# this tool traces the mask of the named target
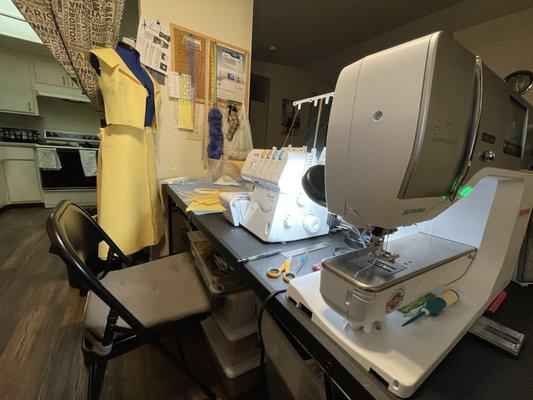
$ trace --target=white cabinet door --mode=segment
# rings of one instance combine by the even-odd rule
[[[0,209],[6,205],[8,204],[8,200],[7,187],[6,187],[4,174],[3,173],[2,162],[0,159]]]
[[[73,79],[69,77],[67,73],[67,75],[70,89],[71,88],[76,89],[80,89],[80,87]]]
[[[16,56],[8,53],[0,53],[0,111],[7,112],[30,114],[38,114],[30,78],[29,63],[25,57]]]
[[[40,83],[66,87],[70,86],[70,79],[64,70],[61,65],[54,61],[34,60],[33,62],[35,82]]]
[[[6,181],[9,201],[10,203],[41,202],[42,198],[38,174],[35,161],[33,160],[5,160],[3,166],[5,179]]]

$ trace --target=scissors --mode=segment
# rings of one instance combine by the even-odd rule
[[[291,277],[287,278],[287,274],[291,274],[290,273],[289,271],[292,263],[292,257],[288,257],[284,262],[282,262],[280,266],[276,268],[269,268],[267,271],[267,276],[270,278],[275,279],[283,275],[283,279],[287,284],[291,278]]]
[[[291,272],[290,270],[292,263],[292,257],[288,257],[278,268],[272,268],[268,269],[267,273],[267,277],[275,279],[281,276],[285,283],[289,283],[290,280],[295,278],[305,262],[309,253],[307,253],[298,257],[297,265],[298,269],[297,269],[296,273]]]

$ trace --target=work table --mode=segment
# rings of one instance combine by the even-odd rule
[[[530,370],[533,365],[533,349],[527,340],[518,359],[467,333],[449,353],[411,398],[416,399],[510,399],[533,398],[533,384],[530,380]],[[312,273],[311,265],[332,254],[332,248],[344,246],[342,233],[335,233],[325,236],[288,243],[263,243],[241,227],[233,227],[222,214],[197,215],[188,213],[189,221],[210,240],[221,255],[225,257],[261,299],[275,291],[288,288],[281,279],[271,279],[266,276],[267,268],[280,265],[284,258],[281,254],[255,261],[242,263],[241,259],[267,251],[280,248],[288,250],[327,241],[328,247],[309,254],[309,259],[298,275]],[[298,308],[281,293],[269,305],[269,311],[290,337],[318,362],[325,372],[350,398],[357,399],[371,398],[382,399],[397,399],[377,377],[367,371],[343,350],[339,345],[316,326],[305,312]],[[488,317],[528,335],[533,333],[533,308],[527,306],[533,303],[533,287],[523,287],[511,282],[506,290],[509,295],[497,313]],[[167,214],[170,222],[172,206],[176,205],[183,212],[186,205],[170,185],[163,185],[163,191],[167,201]],[[168,235],[173,235],[170,227]]]

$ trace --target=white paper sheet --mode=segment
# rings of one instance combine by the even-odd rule
[[[216,51],[216,64],[217,98],[241,102],[244,102],[245,96],[246,68],[246,54],[240,52],[222,45],[217,44]]]
[[[137,34],[136,47],[140,54],[140,60],[142,64],[166,75],[170,72],[170,31],[168,27],[162,25],[157,20],[147,16],[141,15],[140,21]]]
[[[192,100],[191,79],[190,75],[182,74],[175,72],[169,72],[167,76],[167,92],[169,97],[179,99],[183,99]]]

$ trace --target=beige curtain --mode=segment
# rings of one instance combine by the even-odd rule
[[[13,0],[15,4],[21,13],[56,59],[60,62],[70,76],[82,89],[96,107],[102,112],[102,102],[97,83],[97,77],[86,56],[85,51],[97,47],[115,47],[118,37],[124,6],[124,0]]]

